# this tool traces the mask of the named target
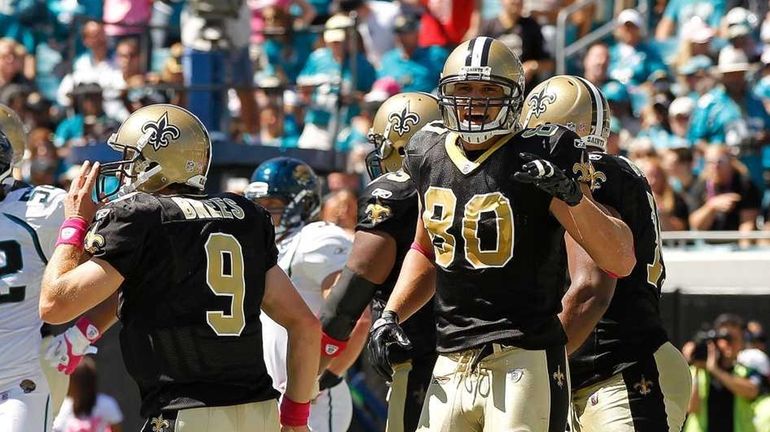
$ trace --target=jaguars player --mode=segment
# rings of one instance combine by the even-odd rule
[[[387,346],[408,341],[398,323],[408,318],[435,293],[438,357],[417,430],[442,431],[520,430],[543,431],[564,431],[570,392],[564,334],[558,316],[566,266],[563,236],[565,228],[607,272],[625,277],[634,265],[630,231],[620,220],[607,216],[591,201],[590,190],[571,177],[574,168],[587,164],[582,141],[572,131],[556,125],[516,132],[525,81],[520,61],[502,42],[480,36],[462,44],[448,56],[438,87],[443,124],[430,124],[414,136],[407,148],[404,166],[417,187],[421,210],[414,243],[404,262],[399,279],[383,313],[371,330],[371,344],[378,364],[387,365]]]
[[[144,107],[131,114],[109,141],[110,147],[123,153],[123,159],[103,165],[85,162],[66,197],[65,216],[56,245],[43,277],[39,309],[42,319],[53,324],[65,322],[120,292],[121,348],[128,371],[137,383],[142,401],[140,412],[147,420],[142,432],[255,431],[306,431],[320,348],[320,325],[277,263],[273,224],[266,210],[235,194],[202,195],[211,157],[211,143],[204,125],[192,114],[179,106],[159,104]],[[260,309],[288,330],[288,384],[278,412],[277,396],[263,360]],[[117,198],[98,210],[90,195],[100,175],[117,175],[122,186],[116,191],[99,191],[105,198]]]
[[[661,253],[660,233],[654,197],[641,171],[627,158],[606,154],[610,112],[606,99],[595,86],[583,78],[571,76],[556,76],[540,84],[527,99],[520,118],[524,127],[536,127],[551,124],[563,124],[576,131],[583,139],[590,154],[592,169],[581,173],[591,182],[594,198],[622,219],[632,230],[637,263],[630,275],[616,281],[608,279],[578,245],[568,242],[571,285],[563,300],[563,310],[560,317],[569,338],[570,368],[573,390],[572,431],[601,430],[615,432],[680,431],[685,420],[690,392],[690,374],[685,360],[678,350],[670,343],[659,314],[659,297],[666,273]]]
[[[371,178],[375,179],[366,186],[359,201],[359,217],[352,251],[340,278],[323,307],[321,317],[327,351],[333,355],[344,348],[358,316],[372,303],[375,318],[380,316],[398,276],[401,265],[413,239],[418,208],[417,193],[408,175],[401,170],[404,151],[409,139],[426,124],[441,119],[437,100],[427,93],[402,93],[391,97],[382,104],[375,115],[368,139],[375,149],[367,156],[367,166]],[[391,388],[388,398],[388,417],[386,431],[415,431],[436,356],[435,345],[435,323],[431,304],[425,304],[404,326],[404,330],[413,344],[413,349],[407,351],[394,348],[388,357],[394,363]]]
[[[307,305],[314,314],[319,314],[325,297],[342,270],[351,248],[352,241],[347,232],[334,224],[315,220],[321,205],[319,180],[309,165],[295,158],[279,157],[265,161],[255,169],[245,194],[247,198],[267,209],[271,213],[276,229],[276,242],[278,250],[278,264],[289,276]],[[365,342],[370,321],[368,316],[360,324],[352,336],[349,352],[337,358],[325,370],[319,382],[320,391],[311,408],[309,423],[310,430],[316,432],[347,432],[352,419],[352,401],[349,389],[342,376],[356,359]],[[287,341],[286,330],[263,314],[262,323],[265,362],[275,388],[282,393],[286,390],[286,353]]]

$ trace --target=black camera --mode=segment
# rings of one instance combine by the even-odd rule
[[[731,341],[731,337],[729,333],[725,328],[718,331],[714,329],[709,329],[707,330],[702,330],[696,333],[693,339],[695,346],[692,355],[692,361],[706,361],[708,356],[708,347],[707,343],[710,341],[714,342],[720,339]]]

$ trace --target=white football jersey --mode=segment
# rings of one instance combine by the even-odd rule
[[[59,228],[63,221],[65,191],[48,186],[22,187],[11,191],[0,203],[0,348],[0,391],[24,377],[41,373],[38,359],[41,339],[40,329],[42,324],[38,310],[41,282],[45,267],[54,249]]]
[[[329,275],[342,270],[345,264],[352,245],[352,240],[348,233],[338,226],[325,222],[314,222],[290,234],[277,243],[279,253],[278,264],[288,275],[300,294],[314,314],[319,315],[324,300],[321,289],[322,283]],[[273,379],[273,386],[282,393],[285,391],[286,379],[286,356],[288,339],[286,330],[263,313],[261,317],[263,329],[263,350],[267,371]]]

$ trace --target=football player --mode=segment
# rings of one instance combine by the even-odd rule
[[[65,221],[59,231],[56,247],[44,273],[39,309],[42,318],[49,323],[64,323],[120,291],[121,347],[127,369],[138,384],[142,401],[140,413],[147,419],[142,431],[251,431],[306,430],[310,399],[313,395],[320,345],[320,325],[278,265],[273,226],[268,212],[236,194],[202,195],[211,158],[211,143],[205,127],[193,114],[177,106],[157,103],[134,111],[109,140],[110,147],[123,153],[123,159],[103,165],[85,163],[66,196]],[[288,380],[279,415],[276,392],[263,362],[260,308],[288,330]],[[100,208],[92,201],[91,192],[101,174],[119,176],[120,189],[97,192],[103,199],[117,198]]]
[[[302,161],[286,157],[278,157],[264,162],[254,171],[245,196],[268,210],[276,227],[276,240],[278,251],[278,264],[290,277],[300,295],[313,313],[318,315],[325,298],[343,267],[351,248],[352,242],[347,232],[334,224],[320,221],[314,222],[321,206],[320,183],[312,168]],[[315,399],[311,409],[309,425],[311,431],[338,432],[348,431],[352,418],[352,399],[346,382],[341,378],[358,356],[365,343],[371,319],[367,316],[366,322],[362,323],[355,334],[348,355],[336,359],[324,372],[319,382],[321,392]],[[287,338],[286,331],[271,319],[262,315],[263,345],[265,363],[275,388],[283,394],[286,389],[286,359]]]
[[[414,136],[407,147],[404,167],[417,187],[421,208],[415,239],[405,259],[399,279],[381,317],[372,326],[370,342],[377,363],[388,373],[387,346],[408,341],[398,323],[408,318],[435,293],[438,357],[417,430],[442,431],[521,430],[562,432],[566,425],[570,391],[564,333],[558,317],[566,267],[563,236],[565,228],[607,272],[625,277],[635,263],[628,226],[607,215],[592,202],[587,184],[581,187],[572,171],[587,164],[582,141],[574,132],[556,125],[516,132],[525,81],[520,60],[500,41],[480,36],[462,44],[448,56],[438,87],[443,124],[429,124]]]
[[[659,300],[666,269],[661,255],[660,232],[654,197],[642,171],[625,157],[606,154],[610,113],[604,94],[584,78],[569,76],[555,76],[537,86],[526,100],[520,119],[524,127],[536,127],[551,124],[564,124],[583,138],[591,161],[591,169],[581,173],[592,185],[593,198],[623,220],[633,232],[636,263],[631,274],[616,281],[610,280],[573,240],[567,239],[571,286],[562,301],[563,310],[560,316],[569,339],[570,368],[573,391],[572,430],[577,432],[599,430],[616,432],[681,431],[686,415],[690,390],[690,374],[684,357],[669,341],[659,314]]]
[[[418,203],[416,191],[408,175],[401,169],[405,147],[411,137],[426,124],[441,119],[437,100],[427,93],[403,93],[391,97],[382,104],[375,115],[368,139],[376,147],[367,157],[368,174],[374,179],[364,190],[359,201],[359,217],[352,251],[340,278],[322,309],[321,320],[324,333],[322,354],[335,354],[344,347],[357,319],[373,300],[374,316],[379,317],[396,281],[404,258],[414,237]],[[413,349],[408,351],[392,347],[389,358],[394,363],[391,389],[388,398],[388,418],[386,431],[415,431],[436,356],[435,345],[435,323],[431,304],[425,304],[404,326],[404,330],[413,344]]]

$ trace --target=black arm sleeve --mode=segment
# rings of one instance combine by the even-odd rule
[[[332,289],[330,294],[322,306],[320,319],[324,333],[337,340],[347,340],[351,333],[358,319],[374,297],[377,285],[361,276],[345,266],[337,283]]]

